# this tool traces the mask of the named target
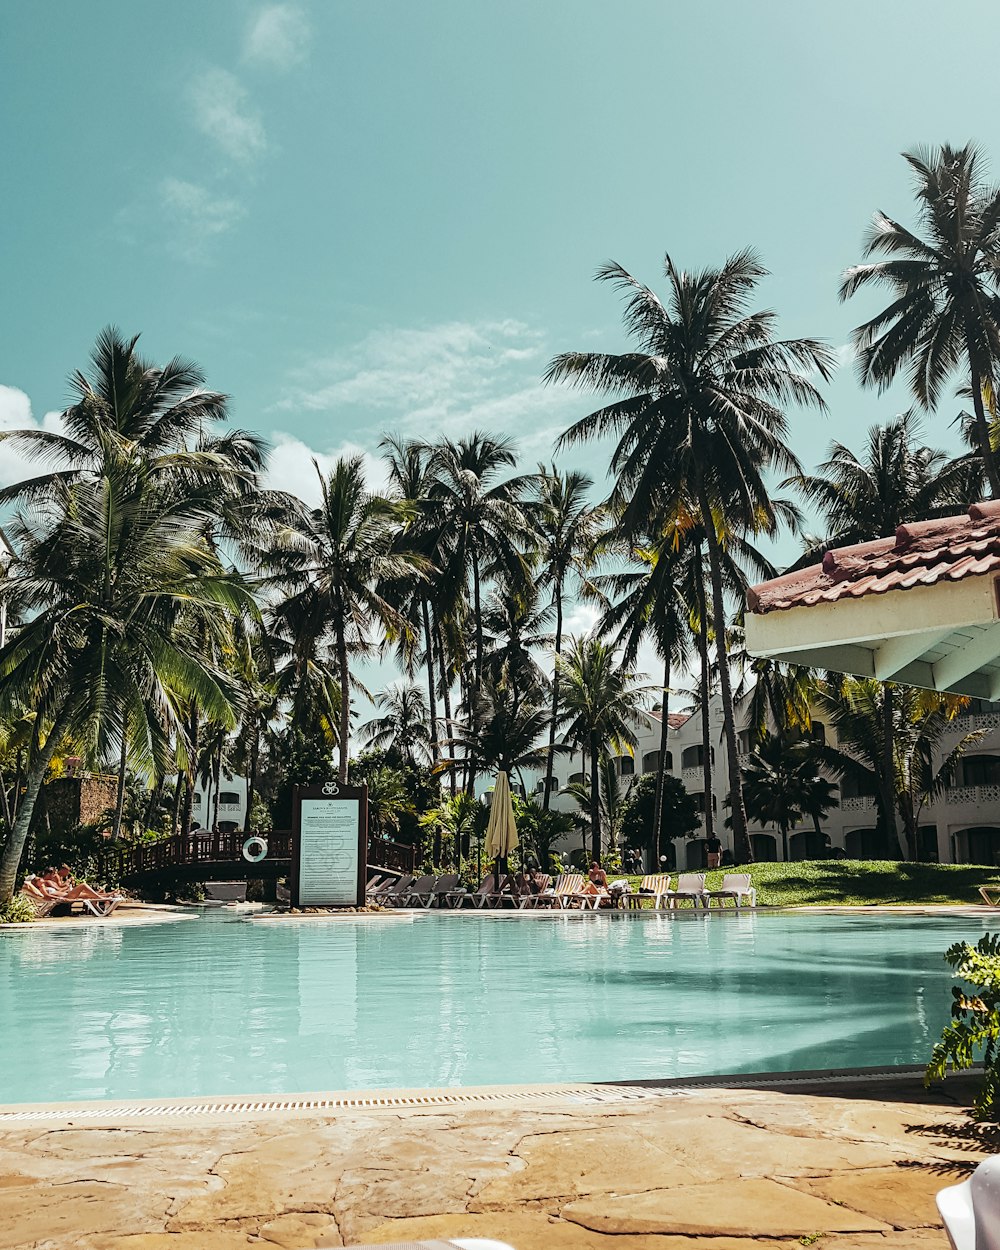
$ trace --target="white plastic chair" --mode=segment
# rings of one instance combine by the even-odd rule
[[[708,894],[705,888],[705,873],[683,873],[678,876],[677,890],[667,890],[664,895],[671,908],[676,908],[677,900],[685,898],[690,899],[696,909],[700,905],[707,909],[709,904]]]
[[[724,907],[725,899],[732,898],[738,910],[743,899],[747,900],[751,907],[756,907],[756,891],[751,882],[751,876],[747,873],[724,873],[721,887],[717,890],[708,891],[708,906],[712,899],[717,899],[720,907]]]
[[[968,1181],[940,1190],[936,1196],[936,1202],[950,1240],[953,1250],[1000,1250],[1000,1156],[993,1156],[980,1164]]]

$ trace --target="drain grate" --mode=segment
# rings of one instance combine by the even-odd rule
[[[693,1091],[678,1087],[628,1087],[578,1085],[537,1089],[514,1089],[498,1091],[446,1091],[423,1094],[334,1096],[305,1099],[265,1099],[183,1103],[140,1103],[15,1110],[0,1112],[0,1124],[30,1121],[52,1121],[109,1119],[135,1119],[159,1117],[209,1117],[285,1111],[321,1111],[396,1108],[403,1109],[518,1104],[544,1105],[554,1103],[619,1103],[682,1096]]]

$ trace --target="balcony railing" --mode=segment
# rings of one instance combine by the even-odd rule
[[[1000,785],[995,784],[949,787],[946,792],[946,801],[952,805],[963,805],[1000,804]]]
[[[956,735],[960,734],[964,735],[977,730],[988,730],[1000,729],[1000,712],[987,712],[983,713],[975,713],[961,714],[947,724],[947,731]]]
[[[852,796],[841,799],[840,808],[845,811],[866,811],[874,809],[876,805],[876,800],[874,796]]]
[[[690,783],[699,782],[703,776],[703,768],[699,766],[694,767],[690,767],[682,769],[682,780],[686,787]]]

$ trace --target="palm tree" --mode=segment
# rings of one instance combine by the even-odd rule
[[[484,606],[483,623],[486,650],[484,656],[484,674],[495,685],[501,683],[543,692],[550,684],[535,655],[549,642],[546,626],[550,615],[549,605],[539,606],[539,592],[536,582],[508,585],[503,578],[488,597]]]
[[[823,765],[836,775],[861,784],[868,793],[874,793],[890,856],[901,858],[895,823],[896,812],[902,821],[908,853],[913,861],[918,858],[919,817],[925,804],[946,786],[961,755],[983,735],[981,730],[963,736],[938,768],[934,767],[934,752],[951,723],[969,702],[966,698],[901,685],[893,687],[870,678],[831,677],[819,687],[817,699],[836,731],[838,746],[816,747]],[[891,709],[887,725],[886,704]]]
[[[773,532],[779,519],[764,477],[770,468],[796,469],[782,406],[790,402],[824,406],[809,373],[827,380],[835,360],[830,348],[812,339],[777,340],[775,314],[766,311],[750,312],[750,298],[765,270],[750,251],[732,256],[721,268],[691,274],[677,269],[669,255],[664,260],[670,295],[666,304],[618,264],[609,263],[597,275],[627,293],[625,323],[639,350],[624,354],[581,352],[558,355],[549,366],[545,380],[566,380],[593,392],[617,394],[618,398],[577,422],[560,438],[561,447],[611,433],[619,439],[610,464],[616,479],[611,499],[626,532],[647,532],[651,519],[692,500],[704,522],[712,595],[712,612],[729,760],[730,795],[736,852],[741,859],[752,859],[742,795],[731,682],[725,655],[726,617],[722,551],[730,533]]]
[[[548,468],[540,464],[535,482],[534,541],[539,567],[537,587],[551,590],[551,600],[555,615],[553,646],[555,659],[551,689],[549,737],[542,806],[547,811],[550,805],[557,724],[559,715],[559,661],[562,651],[564,596],[568,581],[572,576],[582,580],[593,563],[594,552],[605,518],[604,509],[590,505],[588,497],[594,483],[590,476],[578,471],[560,471],[554,463]]]
[[[471,587],[471,606],[474,655],[471,673],[465,668],[464,692],[467,708],[472,709],[471,692],[479,688],[483,674],[484,645],[482,586],[489,574],[503,571],[511,581],[527,581],[526,562],[518,543],[526,537],[528,528],[523,478],[502,478],[503,472],[516,464],[514,448],[508,439],[477,432],[457,442],[446,440],[430,448],[429,472],[432,480],[428,493],[440,516],[439,544],[440,564],[444,578],[463,590]],[[466,785],[471,791],[475,774],[475,758],[468,760]]]
[[[1000,498],[1000,480],[984,408],[983,391],[994,392],[1000,340],[997,275],[1000,264],[1000,189],[985,181],[983,155],[971,142],[958,149],[948,145],[902,153],[914,174],[919,234],[877,211],[862,246],[865,257],[885,257],[847,269],[840,288],[840,299],[848,299],[864,286],[886,287],[892,299],[885,309],[853,331],[861,382],[883,389],[906,368],[910,389],[923,408],[935,407],[946,379],[962,366],[971,388],[979,453],[994,497]]]
[[[585,750],[590,772],[590,806],[591,852],[594,859],[600,861],[602,847],[601,826],[600,760],[610,754],[632,753],[636,744],[636,728],[642,715],[647,687],[638,685],[632,671],[617,663],[613,647],[594,636],[569,638],[569,648],[559,661],[563,692],[561,721],[567,738]]]
[[[0,717],[31,705],[36,715],[24,796],[0,857],[0,906],[10,899],[39,790],[56,747],[68,738],[93,765],[124,756],[123,738],[133,766],[148,777],[161,777],[173,759],[172,739],[183,746],[188,742],[182,708],[195,703],[210,719],[231,727],[236,721],[236,685],[211,659],[204,638],[226,643],[231,617],[252,617],[256,604],[238,576],[225,570],[202,533],[217,517],[217,491],[179,476],[148,475],[144,467],[123,459],[113,476],[80,475],[47,483],[43,507],[18,515],[10,529],[19,552],[16,570],[3,589],[27,621],[0,651]]]
[[[743,764],[744,792],[748,815],[761,824],[773,824],[781,831],[783,860],[789,861],[788,832],[804,814],[810,796],[806,777],[814,771],[801,748],[780,735],[765,733]]]
[[[369,750],[392,750],[408,764],[429,760],[431,752],[431,739],[427,716],[427,703],[421,687],[411,683],[396,683],[377,695],[374,703],[386,713],[369,721],[361,729],[364,746]]]
[[[822,513],[827,530],[821,542],[812,545],[800,563],[813,562],[827,549],[894,535],[899,525],[931,518],[968,504],[969,466],[965,456],[950,460],[944,452],[919,443],[920,425],[912,413],[905,413],[884,425],[874,425],[868,430],[866,448],[860,457],[840,442],[831,443],[827,457],[815,474],[796,474],[785,481],[782,487],[792,487]]]
[[[327,477],[316,466],[322,496],[319,508],[297,507],[276,534],[272,548],[259,557],[271,588],[287,596],[274,611],[276,621],[287,628],[292,622],[308,622],[308,629],[291,631],[301,654],[320,653],[326,639],[331,637],[340,691],[338,744],[339,752],[338,777],[342,784],[347,782],[351,708],[350,654],[371,654],[374,631],[390,639],[411,629],[404,616],[386,600],[383,585],[421,574],[427,562],[416,552],[398,547],[397,537],[412,515],[406,504],[370,493],[366,487],[362,457],[341,457]]]

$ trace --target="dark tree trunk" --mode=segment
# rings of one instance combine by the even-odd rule
[[[668,657],[664,663],[663,696],[661,707],[661,726],[659,746],[659,760],[656,784],[654,811],[654,845],[657,865],[660,857],[664,853],[665,833],[663,816],[664,806],[664,793],[667,764],[669,721],[669,689],[671,674],[671,663]]]
[[[336,644],[340,689],[341,703],[339,721],[339,756],[338,779],[340,783],[346,785],[348,776],[350,723],[350,679],[345,629],[342,620],[337,627]]]
[[[246,826],[247,830],[253,830],[253,806],[256,790],[257,775],[259,766],[260,732],[259,716],[255,714],[250,747],[249,765],[247,783],[247,821]]]
[[[223,748],[221,738],[213,757],[212,769],[213,791],[212,832],[218,832],[220,800],[221,774],[222,754]]]
[[[982,380],[974,366],[971,370],[971,385],[975,417],[976,434],[983,466],[990,486],[993,499],[1000,499],[1000,476],[991,444],[989,427],[986,419],[982,396]]]
[[[171,832],[174,837],[179,833],[179,821],[181,806],[181,798],[183,790],[184,780],[184,775],[178,770],[175,786],[172,811]]]
[[[428,602],[425,597],[421,597],[421,607],[425,644],[425,663],[428,691],[431,746],[431,755],[432,765],[436,765],[439,757],[439,750],[437,716],[437,706],[434,669],[433,643]]]
[[[549,731],[549,749],[546,764],[543,799],[543,810],[549,811],[554,767],[554,750],[558,719],[560,674],[559,663],[561,652],[563,611],[561,585],[557,580],[554,592],[556,615],[554,647],[554,663],[551,704],[551,715]]]
[[[699,581],[700,591],[698,643],[701,673],[700,678],[701,691],[700,708],[702,735],[702,762],[704,797],[705,834],[707,839],[714,836],[713,779],[712,750],[713,752],[710,716],[710,674],[708,640],[708,621],[703,582]]]
[[[782,841],[783,862],[789,862],[789,850],[788,827],[786,823],[782,822],[779,825]]]
[[[439,619],[435,624],[435,628],[442,695],[448,739],[453,737],[453,726],[451,702],[450,682],[448,676],[443,635]],[[457,779],[454,766],[448,768],[449,785],[451,796],[455,797],[457,793]],[[453,748],[450,744],[447,749],[447,760],[453,763]]]
[[[882,816],[886,833],[888,853],[891,858],[902,860],[902,854],[898,836],[895,801],[894,726],[894,706],[893,687],[888,683],[883,684],[883,740],[882,744],[883,752],[881,775]]]
[[[144,819],[144,824],[146,829],[151,829],[161,797],[163,789],[164,780],[162,776],[158,776],[153,785],[146,807]]]
[[[199,720],[196,708],[192,712],[189,733],[189,763],[185,785],[181,831],[185,835],[190,835],[193,809],[194,788],[198,763],[199,737]]]
[[[127,725],[124,725],[120,755],[116,794],[116,801],[111,836],[114,843],[120,839],[126,788],[127,758],[128,746]]]
[[[602,843],[601,832],[600,805],[599,746],[596,735],[591,734],[590,741],[590,759],[591,777],[590,781],[591,835],[591,854],[594,861],[600,863]]]
[[[23,851],[42,784],[49,765],[69,720],[69,709],[64,709],[54,724],[44,746],[38,749],[30,763],[27,771],[25,793],[12,828],[6,839],[0,859],[0,908],[9,903],[13,895]]]
[[[720,694],[722,699],[730,794],[730,804],[735,856],[737,863],[753,863],[753,852],[748,832],[739,761],[734,707],[725,633],[726,625],[720,549],[707,497],[699,482],[700,492],[699,504],[707,537],[713,601],[713,617],[716,651],[719,662]]]

